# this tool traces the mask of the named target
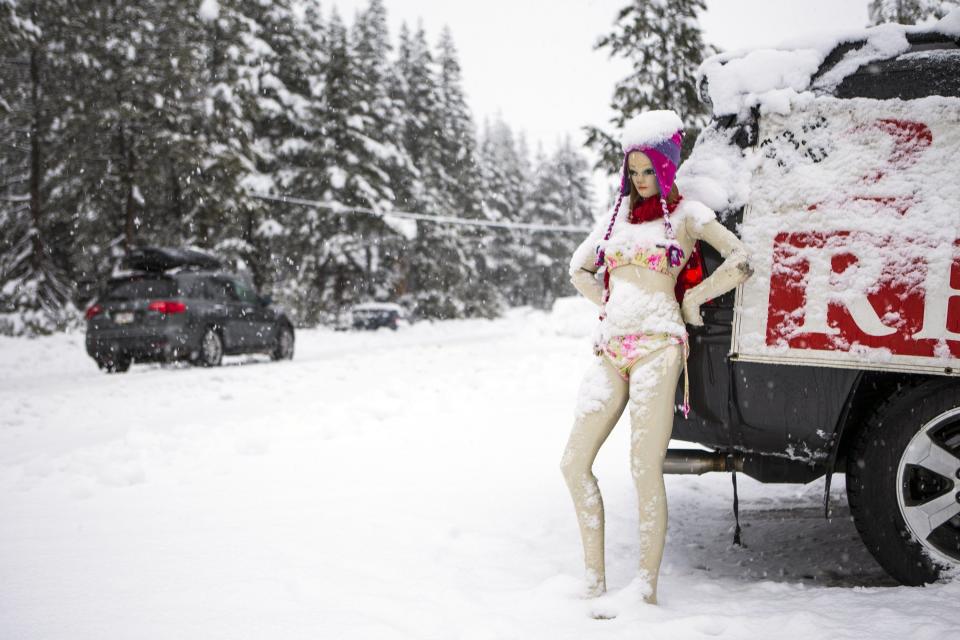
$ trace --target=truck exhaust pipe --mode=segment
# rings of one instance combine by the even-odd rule
[[[723,472],[735,471],[743,472],[743,454],[705,451],[700,449],[668,449],[663,464],[663,474],[701,474],[714,471]]]

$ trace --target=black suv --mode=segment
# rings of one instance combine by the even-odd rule
[[[135,362],[187,360],[201,366],[218,366],[224,355],[262,352],[270,355],[274,360],[291,359],[294,351],[294,326],[283,312],[272,307],[269,296],[258,296],[252,286],[239,276],[224,270],[219,260],[199,251],[167,248],[147,247],[130,251],[87,313],[86,351],[103,371],[124,372]]]
[[[824,510],[829,517],[829,481],[834,472],[845,472],[849,509],[863,542],[887,573],[905,585],[929,583],[960,565],[960,383],[950,366],[939,373],[885,369],[881,366],[824,366],[747,361],[731,350],[735,317],[735,293],[731,292],[702,306],[704,326],[690,329],[691,415],[676,420],[673,437],[702,444],[715,451],[669,450],[663,468],[666,473],[703,473],[707,471],[741,471],[762,482],[806,483],[826,475]],[[960,98],[960,39],[940,33],[908,32],[909,52],[884,60],[876,60],[850,73],[827,95],[840,99],[866,98],[906,103],[929,96]],[[748,115],[715,118],[703,132],[744,149],[762,149],[762,116],[756,108]],[[828,73],[848,53],[864,46],[864,41],[842,43],[825,60],[815,77]],[[737,233],[746,214],[742,208],[720,217],[726,226]],[[707,273],[716,269],[723,259],[709,246],[703,246],[703,262]]]

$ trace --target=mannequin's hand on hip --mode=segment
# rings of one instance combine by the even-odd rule
[[[681,305],[681,311],[684,322],[696,326],[704,326],[700,311],[700,305],[690,298],[685,298]]]

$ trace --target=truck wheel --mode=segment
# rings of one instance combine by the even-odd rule
[[[866,546],[886,572],[903,584],[914,586],[937,581],[946,570],[960,566],[960,394],[956,380],[946,379],[901,389],[877,409],[857,435],[849,452],[846,474],[848,500],[855,524]]]

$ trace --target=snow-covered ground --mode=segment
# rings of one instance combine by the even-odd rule
[[[82,333],[31,340],[0,338],[0,639],[304,638],[320,639],[743,638],[938,638],[960,629],[960,581],[918,588],[896,587],[863,547],[849,518],[842,475],[833,478],[833,520],[822,516],[823,479],[808,485],[762,485],[741,474],[738,481],[745,548],[734,547],[730,474],[666,477],[670,524],[658,592],[660,606],[645,605],[630,587],[636,556],[637,517],[629,472],[626,423],[616,429],[595,464],[607,507],[609,610],[619,614],[610,621],[590,618],[596,604],[581,599],[581,550],[573,509],[558,466],[571,422],[580,375],[590,355],[586,332],[593,316],[590,309],[568,300],[557,314],[517,311],[504,320],[422,323],[397,332],[355,333],[299,331],[295,360],[276,364],[263,357],[231,358],[219,369],[136,364],[127,375],[104,375],[84,353]]]

